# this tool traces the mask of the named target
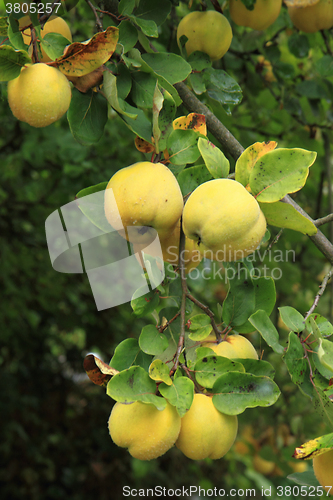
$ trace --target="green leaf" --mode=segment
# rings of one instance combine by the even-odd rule
[[[196,166],[187,168],[180,173],[177,178],[179,184],[182,192],[183,196],[185,196],[192,192],[197,187],[204,182],[212,179],[211,175],[208,171],[205,165],[200,165]]]
[[[110,72],[105,72],[103,79],[103,87],[105,95],[109,103],[117,112],[126,116],[130,118],[136,119],[139,114],[127,111],[128,106],[126,102],[122,99],[118,97],[117,80],[116,76],[115,76]],[[134,109],[136,108],[132,108],[130,105],[130,108]]]
[[[220,412],[230,415],[237,415],[243,413],[246,408],[253,408],[258,406],[265,407],[273,405],[277,400],[280,395],[280,391],[277,385],[269,377],[253,375],[249,373],[229,372],[220,376],[214,384],[212,391],[214,394],[213,399],[213,403]]]
[[[167,18],[170,13],[171,9],[171,2],[168,0],[163,0],[163,2],[156,2],[156,0],[140,0],[136,9],[134,13],[137,19],[138,18],[147,20],[151,20],[155,22],[157,26],[160,26]]]
[[[208,355],[201,358],[197,361],[194,367],[195,374],[196,380],[200,385],[206,388],[211,389],[217,380],[222,374],[230,372],[246,372],[243,364],[215,354],[216,355]]]
[[[13,79],[19,76],[22,68],[27,64],[31,64],[31,59],[26,51],[22,50],[16,50],[12,47],[8,45],[2,45],[0,48],[0,81],[5,82]]]
[[[286,324],[288,328],[294,332],[302,332],[305,328],[305,321],[303,316],[295,309],[289,306],[283,306],[285,307],[280,307],[278,308],[281,316],[282,321]]]
[[[320,343],[317,353],[318,351],[318,357],[320,361],[320,362],[325,368],[331,372],[331,373],[333,377],[333,343],[330,341],[326,339],[320,339]]]
[[[333,334],[333,325],[324,317],[316,313],[312,313],[307,319],[305,325],[306,323],[306,327],[310,333],[314,333],[314,328],[318,328],[321,335],[317,337],[319,338],[322,336],[329,336]]]
[[[191,72],[192,68],[183,58],[175,54],[171,53],[155,53],[151,54],[145,53],[147,54],[142,54],[142,58],[146,63],[154,72],[155,74],[164,78],[168,82],[173,85],[186,79]],[[162,82],[160,82],[162,87],[165,88]]]
[[[286,353],[283,358],[286,364],[292,380],[296,385],[301,385],[304,381],[308,366],[307,361],[304,356],[304,351],[300,340],[294,332],[289,332],[289,338],[288,347]]]
[[[308,176],[309,168],[315,161],[317,153],[298,148],[290,149],[284,148],[280,148],[267,153],[256,162],[250,174],[249,183],[252,191],[258,201],[265,202],[275,202],[280,200],[288,193],[294,193],[303,187]]]
[[[298,58],[302,58],[307,57],[310,49],[310,47],[308,39],[306,35],[298,33],[295,33],[290,36],[288,36],[288,46],[289,50],[292,54]]]
[[[273,379],[275,374],[275,370],[273,366],[269,362],[250,358],[244,359],[235,359],[234,361],[241,362],[246,372],[258,376],[266,376]]]
[[[206,139],[200,137],[198,141],[198,148],[208,170],[211,174],[214,179],[219,178],[224,178],[228,176],[230,168],[230,164],[229,161],[218,147]]]
[[[245,149],[236,162],[235,169],[235,180],[240,183],[246,188],[249,183],[250,175],[254,166],[258,160],[268,152],[276,148],[277,144],[275,141],[269,141],[267,142],[257,142],[251,145]]]
[[[207,325],[197,329],[189,334],[189,338],[194,341],[198,341],[203,340],[208,337],[212,330],[212,326],[211,325]]]
[[[205,314],[197,314],[199,315],[192,316],[189,321],[190,321],[190,329],[191,331],[199,329],[205,326],[211,325],[210,324],[210,318]]]
[[[269,316],[273,310],[276,300],[275,282],[274,282],[273,278],[264,276],[260,277],[252,276],[253,283],[254,287],[255,299],[255,305],[254,312],[261,309],[267,313]],[[247,320],[244,324],[237,327],[237,331],[240,333],[248,333],[253,331],[254,329],[253,325]]]
[[[178,413],[182,418],[191,407],[194,395],[194,383],[189,378],[185,377],[177,377],[171,386],[169,386],[163,383],[159,385],[159,390],[162,395],[169,401],[169,403],[176,407]]]
[[[122,371],[129,368],[133,365],[138,365],[147,370],[151,362],[151,357],[141,351],[137,339],[132,338],[128,338],[119,343],[115,349],[114,354],[110,362],[110,367],[111,367],[119,371]]]
[[[143,317],[151,313],[155,310],[159,303],[159,295],[155,292],[150,292],[142,294],[146,289],[145,285],[144,287],[140,288],[135,292],[131,301],[131,306],[135,315],[139,317]]]
[[[206,86],[208,96],[220,103],[228,115],[231,115],[231,106],[234,106],[240,103],[242,99],[242,91],[237,82],[224,71],[211,68],[209,68],[203,71],[203,80]]]
[[[147,20],[145,19],[139,18],[133,15],[128,16],[142,31],[146,36],[151,37],[158,38],[158,28],[155,22],[151,20]]]
[[[137,42],[138,38],[138,34],[137,30],[132,24],[130,21],[125,20],[120,23],[118,27],[119,29],[119,34],[118,45],[122,45],[124,53],[126,53],[131,49],[134,47]]]
[[[279,201],[272,203],[258,203],[266,218],[268,224],[278,227],[291,229],[309,235],[313,235],[317,233],[317,227],[308,219],[301,214],[290,204]]]
[[[107,395],[119,402],[126,403],[137,401],[154,404],[158,410],[162,410],[166,407],[166,403],[165,399],[155,395],[156,389],[156,383],[151,379],[146,371],[142,367],[134,366],[130,368],[122,371],[110,379],[107,386]]]
[[[200,157],[200,153],[197,146],[198,135],[195,131],[191,130],[184,130],[178,129],[172,131],[169,136],[167,140],[167,147],[169,154],[169,159],[171,163],[177,165],[181,165],[189,163],[193,163]]]
[[[139,345],[142,350],[148,354],[157,355],[163,352],[168,346],[168,340],[166,336],[162,333],[160,333],[156,326],[152,325],[145,325],[142,330],[139,339]]]
[[[158,83],[156,83],[153,104],[153,134],[155,141],[155,146],[156,154],[166,149],[168,137],[173,130],[172,122],[176,113],[176,105],[171,95],[163,89],[158,89]]]
[[[133,82],[131,93],[131,97],[136,105],[140,108],[153,108],[153,99],[156,86],[157,82],[157,78],[153,74],[137,72],[132,74],[132,78]]]
[[[198,51],[193,51],[190,55],[187,60],[188,62],[191,66],[193,71],[198,72],[200,72],[212,66],[212,62],[209,56],[206,54],[202,52]]]
[[[151,379],[157,382],[163,382],[168,386],[172,385],[173,382],[169,374],[170,370],[167,365],[160,360],[161,359],[155,359],[151,364],[149,368],[149,375]]]
[[[80,191],[76,196],[78,200],[78,205],[83,214],[97,227],[106,233],[109,233],[112,229],[105,215],[104,206],[104,192],[108,183],[104,182],[97,185],[86,188]],[[99,192],[100,192],[100,195],[88,196]]]
[[[333,57],[329,55],[325,55],[315,63],[315,67],[317,71],[321,77],[329,77],[333,76]]]
[[[8,17],[0,17],[0,36],[3,37],[7,37],[8,35],[8,26],[7,21]]]
[[[296,91],[301,95],[311,99],[328,99],[329,97],[325,88],[321,83],[321,80],[316,80],[312,79],[310,80],[305,80],[300,83],[296,86]]]
[[[27,50],[27,46],[25,44],[23,40],[22,34],[19,30],[19,25],[18,20],[11,15],[10,15],[8,19],[9,19],[8,33],[9,40],[11,44],[15,49],[22,50]]]
[[[278,332],[273,324],[270,319],[267,313],[263,310],[257,310],[249,319],[250,322],[254,327],[261,335],[266,342],[276,353],[280,354],[284,352],[284,348],[279,344],[279,336]]]
[[[53,60],[57,58],[62,56],[64,52],[66,46],[70,45],[71,42],[59,33],[47,33],[41,40],[41,45],[48,56]]]
[[[75,139],[82,145],[90,145],[95,144],[99,141],[103,134],[105,125],[107,121],[107,104],[105,99],[92,90],[86,93],[80,93],[75,87],[72,91],[72,97],[67,116],[71,131]]]
[[[118,7],[118,10],[119,14],[126,16],[126,15],[130,15],[133,11],[135,7],[136,1],[137,0],[120,0]]]
[[[225,324],[230,325],[237,328],[237,326],[242,325],[253,313],[255,305],[255,296],[253,283],[250,277],[246,279],[238,272],[233,279],[229,281],[229,288],[227,296],[223,303],[222,317]],[[228,263],[227,267],[233,267],[232,263]]]

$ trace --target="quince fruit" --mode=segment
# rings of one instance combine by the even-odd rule
[[[288,12],[292,22],[297,29],[306,33],[313,33],[325,29],[330,29],[333,25],[333,0],[320,0],[316,3],[303,6],[288,6]]]
[[[181,429],[175,446],[180,449],[184,455],[193,460],[201,460],[207,458],[218,459],[224,456],[229,450],[233,444],[236,438],[238,427],[238,421],[236,416],[227,415],[220,412],[215,408],[211,397],[203,394],[195,394],[191,407],[181,419]]]
[[[124,168],[116,172],[110,180],[105,191],[105,198],[104,207],[107,220],[122,236],[132,243],[148,244],[154,241],[157,233],[162,240],[171,236],[181,216],[183,208],[183,197],[178,183],[172,172],[163,164],[143,161]]]
[[[326,492],[333,496],[333,449],[323,454],[318,455],[313,458],[313,467],[315,475],[317,479]]]
[[[179,265],[179,256],[180,234],[180,220],[175,229],[171,235],[165,238],[159,238],[160,246],[155,239],[148,247],[137,243],[132,245],[135,253],[136,257],[141,265],[142,261],[138,254],[142,251],[146,254],[155,257],[160,257],[160,247],[161,247],[163,257],[163,261],[172,264],[177,268]],[[187,274],[192,270],[198,266],[202,259],[201,253],[197,250],[195,242],[185,236],[185,247],[183,256],[185,267],[185,273]]]
[[[41,36],[43,39],[45,35],[49,33],[56,33],[60,34],[70,42],[71,44],[72,40],[72,35],[69,26],[63,18],[56,16],[51,16],[44,26],[41,32]],[[26,28],[22,33],[24,43],[29,46],[31,42],[31,28]],[[22,28],[31,24],[31,20],[28,15],[19,19],[19,27]],[[41,62],[45,63],[51,61],[51,59],[46,53],[41,46]]]
[[[249,358],[254,359],[258,359],[258,355],[254,347],[250,341],[246,338],[240,335],[228,335],[226,340],[217,343],[216,337],[214,333],[211,333],[200,346],[204,347],[208,347],[214,351],[217,355],[225,357],[229,359],[243,358],[244,359]]]
[[[149,460],[154,459],[162,455],[172,447],[177,439],[180,431],[181,419],[175,407],[168,403],[164,410],[159,410],[153,405],[137,401],[129,404],[126,404],[117,402],[112,409],[109,419],[108,424],[110,435],[116,445],[124,448],[128,448],[129,453],[135,458],[142,460]]]
[[[185,16],[180,22],[177,29],[177,41],[180,48],[180,39],[184,34],[188,39],[185,44],[185,48],[188,56],[195,51],[200,51],[206,53],[213,61],[222,58],[229,49],[232,39],[232,30],[229,22],[225,16],[216,11],[209,10],[202,12],[194,11]]]
[[[8,101],[12,112],[17,119],[35,127],[45,127],[60,119],[68,109],[71,101],[71,88],[68,80],[58,69],[49,66],[43,63],[39,63],[23,67],[19,76],[8,82]]]
[[[257,201],[246,189],[243,185],[236,181],[229,179],[216,179],[204,183],[195,189],[186,202],[183,213],[183,229],[186,236],[197,242],[197,248],[208,259],[222,261],[235,261],[241,259],[254,252],[264,236],[266,229],[266,221]]]
[[[241,0],[229,0],[229,9],[231,18],[237,25],[242,26],[249,27],[256,30],[265,30],[272,24],[273,24],[278,17],[282,6],[282,0],[256,0],[253,10],[248,10]]]

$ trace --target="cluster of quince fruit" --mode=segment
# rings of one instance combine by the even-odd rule
[[[204,52],[214,61],[222,58],[230,48],[233,35],[231,26],[227,17],[215,10],[208,10],[204,11],[193,11],[186,15],[180,22],[177,29],[177,41],[180,49],[182,45],[181,36],[187,37],[184,47],[188,56],[196,51]],[[303,32],[310,33],[325,29],[330,29],[333,25],[333,0],[284,0],[287,6],[289,15],[294,26]],[[229,14],[231,19],[236,25],[251,28],[255,30],[265,30],[275,22],[281,12],[282,0],[256,0],[251,10],[247,8],[242,0],[229,0]]]
[[[178,265],[181,220],[185,238],[185,248],[182,254],[186,272],[190,271],[199,264],[203,257],[222,262],[234,261],[244,258],[256,250],[266,232],[266,220],[256,200],[243,185],[233,179],[214,179],[201,184],[191,193],[184,206],[183,196],[177,179],[168,167],[163,163],[140,162],[117,171],[110,180],[106,188],[104,208],[106,217],[111,226],[132,244],[136,253],[147,248],[145,252],[149,254],[149,248],[158,235],[165,262]]]
[[[238,416],[225,414],[217,410],[212,401],[212,394],[196,392],[194,396],[192,403],[184,416],[180,417],[175,407],[168,402],[164,410],[159,410],[152,404],[137,401],[128,404],[117,402],[112,409],[108,424],[110,435],[115,444],[128,449],[129,453],[134,457],[141,460],[149,460],[154,459],[162,455],[175,445],[187,457],[193,460],[201,460],[206,458],[217,459],[221,458],[229,451],[236,439],[238,428]],[[239,358],[247,358],[258,359],[258,355],[250,341],[240,335],[231,335],[219,344],[211,334],[201,345],[210,347],[217,354],[230,359]]]
[[[68,110],[71,100],[71,87],[69,82],[65,75],[56,68],[46,64],[51,60],[42,47],[40,61],[32,64],[28,64],[22,68],[20,75],[16,78],[8,82],[8,101],[12,112],[18,120],[25,122],[34,127],[45,127],[60,119]],[[42,38],[49,33],[58,33],[67,39],[70,45],[72,38],[71,31],[65,20],[60,17],[51,16],[41,31]],[[32,24],[29,16],[25,16],[19,19],[19,24],[25,44],[30,45],[29,52],[32,53],[31,38],[31,28]]]

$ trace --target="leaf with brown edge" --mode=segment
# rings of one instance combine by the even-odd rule
[[[95,87],[101,83],[103,79],[103,72],[105,71],[106,67],[103,65],[98,68],[92,72],[80,77],[67,76],[68,80],[72,82],[74,85],[80,92],[85,93],[90,89]]]
[[[260,158],[267,153],[273,150],[277,147],[277,142],[273,141],[266,142],[257,142],[248,147],[237,160],[235,168],[235,180],[239,182],[246,187],[249,183],[250,174],[254,166],[259,159]]]
[[[97,357],[92,354],[85,355],[83,366],[89,378],[93,383],[97,385],[106,387],[107,384],[111,377],[119,372],[115,369],[111,367],[106,363],[101,360]]]
[[[108,61],[114,52],[118,40],[119,34],[118,28],[112,27],[108,27],[105,31],[95,34],[91,39],[86,42],[75,42],[68,46],[65,51],[63,56],[48,65],[58,68],[64,75],[72,77],[81,77],[94,71]]]
[[[136,136],[135,141],[135,146],[138,151],[145,153],[149,153],[155,151],[155,149],[154,145],[143,139],[138,136]]]

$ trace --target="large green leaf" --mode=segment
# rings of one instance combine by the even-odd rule
[[[229,288],[227,296],[223,303],[222,315],[223,321],[226,324],[236,328],[240,325],[244,324],[247,319],[252,315],[255,307],[255,295],[253,283],[250,276],[245,279],[241,272],[235,273],[235,277],[231,280],[229,280]],[[229,263],[228,268],[233,266],[233,264]]]
[[[31,59],[26,51],[22,50],[16,50],[12,47],[8,45],[2,45],[0,48],[0,81],[5,82],[13,79],[19,76],[22,68],[27,64],[31,64]]]
[[[257,376],[249,373],[233,372],[229,372],[220,376],[214,384],[212,391],[214,393],[213,402],[216,408],[221,412],[230,415],[237,415],[244,412],[246,408],[253,408],[259,406],[265,407],[273,405],[277,400],[280,395],[280,391],[277,385],[269,377],[263,376]]]
[[[163,410],[166,406],[166,400],[156,395],[156,383],[151,379],[146,371],[142,367],[134,366],[122,371],[110,379],[107,386],[107,393],[110,397],[119,402],[126,403],[137,401],[154,404],[158,410]]]
[[[82,145],[88,145],[95,144],[99,141],[103,134],[105,125],[107,121],[107,104],[105,99],[95,92],[91,91],[84,93],[79,92],[77,89],[72,89],[72,97],[67,116],[71,131],[75,139]]]
[[[257,201],[270,203],[278,201],[283,198],[286,194],[296,192],[304,186],[309,172],[309,168],[315,161],[317,153],[298,148],[293,149],[281,148],[267,153],[256,162],[250,174],[249,181],[251,190],[256,197]]]
[[[157,82],[153,98],[153,135],[155,142],[155,151],[158,153],[166,149],[168,137],[173,130],[172,122],[176,113],[176,105],[171,95],[163,89],[158,87],[158,83]]]
[[[305,378],[308,366],[307,361],[304,356],[304,350],[300,340],[294,332],[290,332],[289,336],[288,347],[284,359],[293,382],[298,385],[302,384]]]
[[[264,276],[258,277],[254,275],[252,278],[253,282],[255,297],[255,303],[254,312],[259,310],[263,310],[267,315],[271,314],[275,305],[276,300],[276,296],[275,283],[273,278]],[[248,333],[254,331],[254,327],[248,320],[244,324],[237,327],[237,331],[240,333]]]
[[[190,193],[197,187],[204,182],[213,179],[210,173],[207,169],[205,165],[198,165],[196,166],[187,168],[180,173],[177,178],[179,184],[184,197]]]
[[[115,349],[114,354],[110,362],[110,366],[118,371],[122,371],[129,368],[133,365],[138,365],[147,370],[148,370],[152,357],[142,352],[139,346],[137,339],[131,338],[127,338],[119,343]]]
[[[172,131],[169,136],[167,140],[167,147],[169,154],[169,160],[171,164],[178,165],[188,164],[193,163],[200,157],[200,153],[198,149],[197,143],[198,139],[198,135],[195,131],[191,130],[184,130],[178,129]]]
[[[280,307],[278,308],[281,316],[282,321],[286,324],[288,328],[294,332],[302,332],[305,328],[305,322],[304,318],[297,310],[292,307],[288,306],[283,306],[285,307]]]
[[[317,228],[310,220],[301,214],[290,204],[279,201],[271,203],[258,203],[266,218],[268,224],[278,227],[291,229],[311,236],[317,233]]]
[[[276,352],[280,354],[284,352],[284,348],[279,344],[279,336],[278,332],[269,317],[267,313],[263,310],[257,310],[248,320],[261,335],[269,346]]]
[[[224,178],[228,176],[230,168],[229,160],[225,156],[219,148],[212,143],[206,139],[200,137],[198,141],[198,148],[207,168],[211,174],[213,178]]]
[[[199,384],[206,388],[211,389],[218,378],[220,376],[225,373],[230,372],[245,372],[245,369],[242,363],[234,361],[224,357],[212,354],[212,355],[205,356],[197,361],[194,367],[195,374],[196,380]]]
[[[139,339],[139,345],[142,350],[148,354],[157,355],[163,352],[168,346],[168,340],[166,336],[162,333],[160,333],[156,326],[152,325],[145,325],[142,330]]]
[[[159,386],[159,390],[162,395],[169,401],[169,403],[176,407],[179,414],[182,418],[191,407],[194,395],[194,383],[187,377],[181,376],[176,378],[175,377],[173,384],[169,385],[162,383]]]
[[[220,103],[229,116],[231,113],[231,107],[240,103],[242,99],[242,91],[238,83],[223,70],[208,68],[203,71],[203,81],[206,87],[208,96]]]
[[[147,54],[142,54],[142,58],[151,69],[153,70],[155,74],[162,77],[172,85],[179,82],[185,80],[192,70],[191,66],[181,57],[175,54],[171,53],[154,53],[150,54],[146,53]]]
[[[106,218],[104,208],[104,192],[108,183],[109,182],[104,182],[97,185],[86,188],[80,191],[76,196],[78,200],[78,205],[80,209],[89,220],[97,227],[106,233],[109,233],[112,228],[110,224]],[[100,195],[90,196],[90,195],[100,192]]]

